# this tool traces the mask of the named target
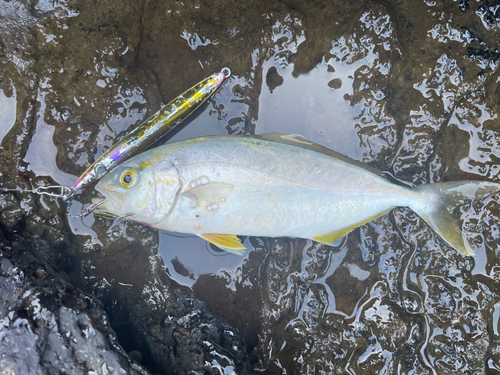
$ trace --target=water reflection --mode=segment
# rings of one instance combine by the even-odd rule
[[[269,76],[271,69],[275,68],[275,75],[279,75],[284,82],[272,90],[268,82],[264,82],[262,87],[256,133],[261,134],[274,132],[281,133],[299,134],[312,141],[359,160],[363,155],[361,148],[352,146],[359,144],[354,110],[344,97],[353,93],[352,85],[354,68],[348,65],[341,70],[342,64],[333,64],[337,69],[330,73],[331,65],[324,62],[319,65],[312,71],[294,78],[292,74],[295,65],[291,64],[281,68],[272,61],[267,61],[263,67],[263,76]],[[337,89],[329,88],[328,83],[336,79],[344,83]],[[363,65],[362,61],[358,67]]]
[[[0,144],[4,138],[14,125],[16,120],[16,93],[14,89],[12,94],[8,96],[5,94],[5,90],[1,89],[0,90]]]
[[[173,234],[165,232],[159,232],[159,253],[162,257],[167,268],[173,280],[184,286],[192,287],[201,275],[212,275],[217,274],[222,271],[229,272],[233,271],[243,262],[244,258],[237,255],[228,253],[212,247],[207,241],[195,236]]]

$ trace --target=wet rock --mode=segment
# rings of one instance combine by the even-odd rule
[[[82,254],[78,254],[78,248],[68,249],[71,254],[79,256],[83,261],[69,272],[74,281],[80,288],[92,291],[105,305],[112,327],[116,332],[120,343],[128,353],[133,353],[134,358],[141,357],[141,364],[153,373],[163,374],[212,373],[218,369],[221,373],[232,370],[237,374],[252,373],[252,367],[248,358],[247,350],[240,333],[213,314],[207,304],[189,296],[190,292],[172,282],[167,274],[161,258],[157,255],[156,232],[149,228],[128,222],[116,222],[102,221],[108,225],[107,236],[103,238],[103,246],[88,246]],[[177,267],[182,267],[181,263],[176,263]]]
[[[272,93],[275,88],[279,86],[283,83],[283,77],[280,76],[275,67],[271,67],[268,71],[266,75],[266,83],[271,93]]]
[[[133,358],[139,360],[154,373],[172,373],[181,374],[194,373],[213,374],[233,371],[238,374],[251,374],[253,370],[247,356],[245,346],[238,332],[215,316],[204,302],[184,295],[176,295],[166,289],[152,291],[149,299],[135,300],[133,293],[120,298],[136,305],[128,308],[125,332],[120,325],[120,315],[114,309],[110,309],[112,324],[118,328],[118,337],[113,330],[101,302],[71,285],[65,273],[57,270],[56,264],[72,268],[71,256],[68,251],[55,250],[44,240],[25,241],[10,243],[2,234],[0,238],[0,317],[2,338],[0,368],[11,370],[15,373],[57,373],[61,371],[119,374],[145,374],[150,372],[130,359],[118,342],[118,338],[123,340],[125,346],[139,349],[130,351]],[[162,292],[164,305],[146,304],[157,294]],[[122,302],[115,308],[119,310],[128,304]],[[109,296],[100,294],[104,301]]]
[[[163,371],[173,371],[179,374],[197,373],[210,374],[216,374],[216,368],[221,374],[234,372],[238,374],[254,374],[253,369],[248,360],[243,343],[237,332],[230,326],[222,322],[212,314],[205,303],[190,297],[180,296],[164,321],[149,326],[150,334],[146,339],[151,352],[151,356],[157,359]]]
[[[23,213],[20,207],[18,202],[13,194],[3,194],[0,198],[0,215],[2,223],[8,228],[13,228],[17,224],[18,224],[22,217]]]
[[[40,240],[33,242],[10,243],[2,235],[0,241],[0,335],[2,339],[0,343],[0,374],[49,374],[62,373],[85,374],[149,374],[146,370],[129,358],[120,346],[99,301],[93,297],[73,287],[64,275],[55,271],[50,261],[52,249],[47,242]]]

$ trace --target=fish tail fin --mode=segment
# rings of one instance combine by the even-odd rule
[[[456,219],[450,213],[457,207],[471,200],[481,198],[494,193],[500,191],[500,184],[482,181],[460,181],[456,182],[448,182],[423,185],[414,188],[414,191],[421,193],[424,199],[421,203],[409,208],[414,211],[428,224],[436,231],[445,242],[460,252],[466,255],[474,255],[474,250],[470,243],[463,234]]]

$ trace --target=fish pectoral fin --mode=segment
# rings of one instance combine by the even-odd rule
[[[198,236],[209,242],[226,251],[242,256],[245,254],[246,247],[241,243],[236,235],[231,235],[209,234],[198,234]]]
[[[234,185],[226,183],[218,182],[210,182],[194,187],[187,190],[181,195],[192,200],[199,207],[205,209],[214,205],[217,207],[227,202],[229,196],[234,189]]]

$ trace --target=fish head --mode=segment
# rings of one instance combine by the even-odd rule
[[[131,220],[153,225],[165,219],[174,207],[182,187],[182,180],[173,162],[168,160],[157,161],[145,160],[141,158],[133,158],[114,169],[103,177],[95,189],[104,196],[105,201],[99,202],[99,206],[94,212],[95,214],[110,217],[126,217]]]

